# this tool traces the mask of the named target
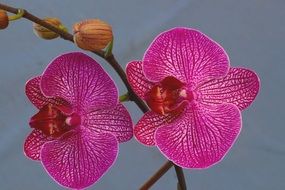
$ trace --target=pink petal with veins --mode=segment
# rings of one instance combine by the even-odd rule
[[[110,168],[116,159],[118,151],[118,143],[115,137],[111,134],[99,134],[84,130],[79,131],[71,131],[65,134],[58,140],[52,141],[45,144],[44,145],[41,152],[41,159],[43,165],[52,178],[62,186],[75,189],[83,189],[95,183]]]
[[[148,93],[152,87],[153,87],[154,83],[149,81],[145,76],[143,72],[142,66],[142,62],[140,61],[133,61],[129,63],[128,63],[126,68],[126,72],[128,80],[132,88],[138,96],[142,99],[146,99],[146,93]]]
[[[40,152],[43,145],[45,143],[54,139],[54,138],[50,136],[46,136],[42,131],[35,129],[28,135],[28,136],[25,141],[24,146],[24,152],[26,156],[33,160],[40,160]]]
[[[125,142],[131,139],[133,135],[133,126],[131,118],[127,110],[122,104],[118,104],[115,108],[104,109],[93,111],[89,113],[84,116],[84,126],[93,131],[97,133],[110,133],[116,136],[117,140],[120,142]]]
[[[257,75],[252,71],[247,69],[239,68],[230,68],[229,72],[224,78],[216,79],[207,82],[202,85],[197,89],[199,96],[198,98],[202,103],[211,105],[213,104],[228,103],[232,103],[236,105],[241,110],[247,108],[253,101],[257,95],[259,90],[259,79]]]
[[[89,110],[113,107],[118,103],[118,92],[116,87],[113,81],[109,76],[103,69],[95,60],[88,56],[82,53],[78,52],[74,52],[61,55],[52,61],[48,66],[42,76],[41,84],[41,88],[45,96],[52,97],[60,97],[68,101],[74,107],[75,111],[80,112],[88,112]]]
[[[175,121],[168,125],[158,128],[155,134],[155,140],[158,147],[165,156],[179,166],[186,168],[206,168],[220,161],[230,149],[237,137],[241,129],[241,117],[239,109],[234,104],[223,104],[208,106],[196,105],[198,104],[192,104],[184,114],[181,119]]]
[[[68,102],[64,100],[61,98],[48,98],[44,96],[40,88],[40,86],[41,76],[38,76],[31,79],[26,83],[25,90],[27,96],[32,103],[39,109],[41,109],[43,106],[48,104],[49,103],[54,105],[61,106],[63,105],[68,107],[69,106]]]
[[[160,115],[152,111],[149,111],[142,117],[136,125],[134,129],[134,134],[137,140],[141,143],[147,146],[153,146],[156,144],[154,138],[155,131],[160,127],[168,124],[172,122],[177,118],[179,117],[179,114],[172,114],[164,115]]]
[[[161,81],[166,77],[173,76],[191,86],[195,85],[213,78],[218,78],[226,75],[229,68],[229,59],[223,48],[217,43],[199,31],[187,28],[175,28],[168,31],[161,33],[151,44],[145,54],[143,60],[143,69],[147,78],[153,81]]]

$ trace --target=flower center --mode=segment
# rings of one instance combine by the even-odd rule
[[[75,127],[81,124],[81,118],[77,113],[67,114],[62,111],[67,109],[63,108],[65,107],[55,106],[51,104],[48,104],[39,110],[39,112],[32,117],[29,124],[33,128],[41,130],[45,135],[49,136],[58,137],[60,136],[74,127]]]
[[[180,81],[174,77],[170,76],[165,78],[159,83],[153,86],[148,95],[146,101],[151,110],[157,113],[163,115],[167,115],[165,114],[176,112],[184,108],[185,104],[185,100],[192,101],[193,99],[193,93],[188,91],[185,87],[185,84]]]

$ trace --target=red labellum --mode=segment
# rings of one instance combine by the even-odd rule
[[[65,109],[61,110],[61,108],[57,106],[55,106],[51,104],[48,104],[41,108],[39,112],[32,117],[29,124],[33,128],[41,130],[45,135],[49,136],[58,137],[68,131],[73,127],[71,126],[76,126],[80,124],[81,122],[80,117],[76,114],[74,113],[69,116],[64,112]]]
[[[182,109],[185,105],[186,104],[182,102],[185,100],[193,99],[193,95],[188,93],[187,93],[186,89],[182,88],[186,85],[174,77],[170,76],[165,78],[160,82],[152,87],[149,93],[146,101],[149,107],[155,112],[162,115],[167,115],[165,114],[176,112]]]

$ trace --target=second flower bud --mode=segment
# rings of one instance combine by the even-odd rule
[[[33,30],[35,34],[39,37],[47,40],[54,39],[60,36],[56,33],[38,24],[34,23],[33,26]],[[53,26],[58,28],[62,28],[63,26],[61,22],[58,18],[48,18],[50,17],[43,19],[43,21],[47,22],[49,24],[53,25]]]

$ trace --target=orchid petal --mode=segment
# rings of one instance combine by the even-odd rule
[[[223,104],[208,106],[204,106],[196,104],[192,104],[185,113],[185,115],[180,119],[168,125],[158,128],[155,135],[155,140],[160,151],[169,159],[179,166],[186,168],[206,168],[220,161],[230,149],[237,137],[241,129],[241,117],[239,109],[234,104]]]
[[[169,76],[175,77],[181,81],[186,83],[192,87],[204,81],[225,76],[229,68],[229,59],[225,51],[221,46],[199,31],[187,28],[174,28],[159,35],[152,43],[146,52],[143,61],[143,66],[144,72],[147,78],[154,81],[160,81]]]
[[[154,138],[155,131],[160,127],[167,124],[172,122],[173,121],[178,117],[179,117],[179,114],[175,114],[161,115],[156,113],[152,111],[149,111],[142,117],[136,125],[134,129],[134,134],[137,140],[141,143],[147,146],[153,146],[156,144]]]
[[[53,179],[63,186],[75,189],[83,189],[95,183],[112,165],[116,159],[118,151],[118,143],[115,137],[111,134],[98,134],[87,131],[70,131],[62,136],[60,139],[45,143],[42,149],[41,156],[42,164]]]
[[[154,83],[149,81],[145,76],[143,72],[142,66],[142,62],[140,61],[133,61],[129,63],[128,62],[126,69],[126,75],[127,73],[128,80],[132,88],[138,96],[142,99],[146,99],[146,95],[150,90],[153,87]]]
[[[48,98],[44,96],[40,88],[40,86],[41,76],[38,76],[31,79],[26,83],[25,90],[27,96],[32,103],[39,109],[40,109],[44,106],[50,103],[51,104],[59,106],[60,105],[64,105],[68,107],[69,106],[68,102],[67,102],[61,98]]]
[[[40,160],[40,152],[42,147],[45,143],[50,141],[53,140],[53,137],[45,135],[42,131],[35,129],[29,134],[25,141],[24,146],[24,152],[26,156],[33,160]]]
[[[84,126],[85,126],[91,130],[95,131],[99,133],[110,133],[116,136],[117,140],[120,142],[125,142],[131,139],[133,135],[133,127],[131,118],[127,110],[122,104],[118,104],[115,108],[109,109],[105,109],[93,111],[89,113],[84,116]]]
[[[43,74],[41,82],[41,88],[44,95],[51,97],[61,97],[70,102],[74,108],[76,112],[81,112],[79,111],[88,112],[89,110],[113,107],[117,104],[118,100],[118,92],[116,87],[113,81],[110,77],[96,61],[90,57],[82,53],[76,52],[61,55],[51,62]]]
[[[257,95],[259,90],[259,78],[254,72],[247,69],[239,68],[230,68],[229,73],[223,78],[212,80],[205,83],[197,89],[199,95],[198,99],[205,104],[210,104],[208,105],[223,103],[232,103],[236,105],[241,110],[247,108],[253,101]]]

